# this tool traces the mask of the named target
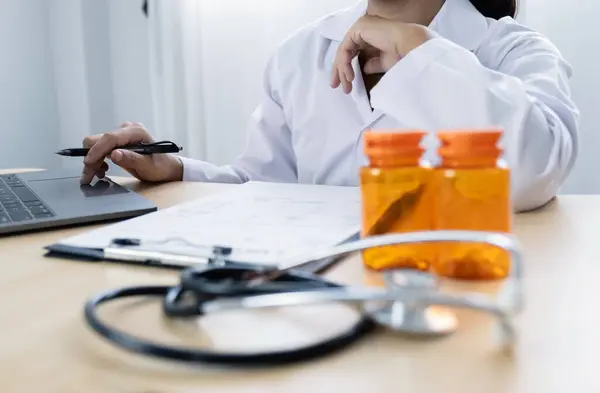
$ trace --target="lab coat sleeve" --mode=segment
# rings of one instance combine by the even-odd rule
[[[260,104],[251,117],[245,150],[231,165],[217,166],[207,162],[185,158],[181,158],[183,165],[183,181],[215,182],[220,183],[243,183],[249,181],[292,182],[297,180],[295,158],[292,147],[290,131],[287,124],[280,98],[279,77],[276,59],[274,56],[269,62],[264,76]]]
[[[372,91],[373,107],[395,118],[407,127],[417,127],[431,131],[454,129],[499,127],[506,132],[502,144],[505,150],[505,160],[511,168],[511,185],[514,210],[520,212],[538,208],[552,199],[571,170],[577,154],[579,112],[571,100],[568,82],[571,71],[554,46],[541,36],[515,27],[511,34],[509,26],[505,34],[486,48],[479,58],[487,58],[490,64],[486,66],[470,51],[442,37],[436,37],[417,48],[393,67]]]

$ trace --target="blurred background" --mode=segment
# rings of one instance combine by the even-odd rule
[[[149,0],[149,17],[142,10],[143,0],[0,0],[0,168],[80,166],[80,159],[60,159],[52,154],[56,149],[79,146],[85,136],[113,129],[126,120],[143,122],[158,139],[171,139],[184,146],[186,155],[222,164],[230,162],[243,149],[247,121],[257,102],[263,70],[268,57],[285,37],[305,24],[325,14],[355,4],[353,0]],[[600,193],[600,177],[589,177],[599,166],[596,150],[600,145],[600,135],[593,126],[596,102],[600,102],[600,77],[596,76],[595,49],[600,47],[600,35],[595,19],[600,11],[600,1],[596,0],[521,0],[519,19],[546,34],[559,48],[574,67],[573,93],[582,113],[581,153],[576,167],[562,193]]]

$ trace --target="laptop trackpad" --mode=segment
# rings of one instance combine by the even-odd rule
[[[40,197],[47,201],[67,200],[93,198],[128,193],[129,190],[109,180],[98,180],[88,185],[80,185],[79,178],[63,178],[61,179],[54,179],[30,181],[28,183]]]
[[[111,195],[128,193],[129,191],[125,188],[113,182],[106,180],[99,180],[94,183],[86,185],[81,185],[80,188],[85,197],[94,197]]]

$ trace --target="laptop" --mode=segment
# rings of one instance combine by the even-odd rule
[[[22,232],[82,224],[86,224],[133,217],[156,211],[157,207],[150,201],[107,178],[95,181],[88,185],[81,185],[79,180],[82,172],[75,170],[54,170],[0,175],[0,236]]]

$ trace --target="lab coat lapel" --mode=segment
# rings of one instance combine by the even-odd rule
[[[360,0],[356,4],[337,13],[326,23],[322,27],[321,34],[334,42],[333,48],[327,60],[332,69],[338,46],[344,38],[346,34],[355,22],[366,13],[367,5],[367,0]],[[350,95],[363,122],[364,129],[368,127],[380,118],[383,114],[378,111],[372,111],[368,95],[365,86],[358,58],[352,60],[352,65],[355,75],[352,91]]]
[[[352,64],[355,74],[352,91],[350,94],[356,105],[359,113],[363,122],[363,129],[368,128],[384,114],[377,110],[372,110],[368,95],[362,75],[362,72],[358,58],[353,58]]]
[[[367,8],[367,0],[360,0],[355,4],[334,14],[321,26],[320,31],[321,35],[333,41],[341,42],[350,29],[360,18],[366,14]]]
[[[429,26],[429,28],[441,36],[470,51],[477,51],[488,28],[488,24],[487,20],[472,4],[469,0],[446,0],[440,11]]]

